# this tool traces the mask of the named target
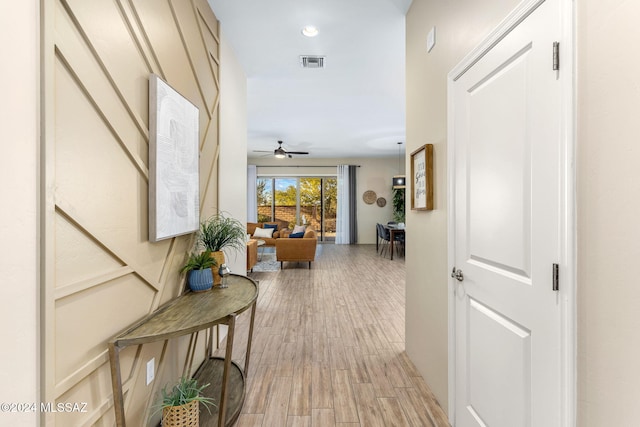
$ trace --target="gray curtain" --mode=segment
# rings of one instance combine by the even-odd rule
[[[256,165],[248,165],[247,168],[247,222],[257,222],[257,169]]]
[[[336,244],[353,244],[357,243],[357,215],[356,172],[357,166],[351,165],[338,165],[337,172],[338,183],[337,202]]]
[[[358,241],[357,214],[357,197],[356,174],[357,166],[353,165],[349,165],[348,173],[349,177],[348,181],[349,203],[349,244],[356,244]]]

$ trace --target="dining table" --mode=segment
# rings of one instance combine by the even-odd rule
[[[393,260],[393,254],[395,238],[396,235],[400,235],[405,236],[405,225],[389,224],[384,224],[384,228],[388,230],[390,235],[390,259]],[[376,238],[376,252],[378,249],[378,238]]]

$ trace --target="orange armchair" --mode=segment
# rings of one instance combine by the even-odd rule
[[[253,271],[253,266],[257,263],[258,255],[257,257],[258,249],[257,240],[250,240],[246,242],[247,248],[246,257],[247,265],[246,267],[247,271]]]
[[[288,237],[280,238],[275,241],[276,253],[276,259],[281,262],[281,270],[283,267],[283,262],[309,262],[309,268],[311,268],[311,262],[315,260],[315,256],[317,243],[317,237],[315,231],[312,229],[308,228],[302,238],[290,238]]]

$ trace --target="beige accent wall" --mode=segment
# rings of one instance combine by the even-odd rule
[[[0,91],[4,98],[0,106],[0,126],[2,130],[0,164],[1,199],[0,208],[0,305],[0,385],[0,403],[29,403],[38,401],[38,362],[40,358],[38,342],[38,248],[37,244],[38,214],[38,153],[39,138],[38,67],[39,6],[37,1],[22,1],[11,5],[10,10],[3,5],[0,15],[0,57],[2,61],[0,68]],[[10,426],[29,426],[36,425],[38,414],[33,412],[18,412],[8,413],[3,410],[0,414],[0,424]]]
[[[579,427],[634,426],[640,424],[640,364],[640,287],[635,268],[640,258],[640,147],[640,60],[636,45],[639,39],[640,3],[636,1],[612,0],[584,0],[576,3],[578,11],[578,79],[577,126],[578,238],[578,421]]]
[[[448,341],[447,188],[447,74],[473,48],[519,3],[515,0],[498,0],[478,2],[474,0],[444,1],[414,0],[406,18],[407,80],[407,154],[426,143],[434,144],[434,186],[435,210],[428,212],[407,210],[406,226],[411,232],[407,239],[406,260],[406,351],[432,389],[443,408],[448,410]],[[436,26],[436,45],[429,54],[426,49],[427,35],[432,26]],[[409,238],[415,235],[421,238]]]
[[[375,223],[385,223],[393,219],[392,200],[392,177],[398,174],[398,156],[389,158],[372,158],[318,159],[312,158],[276,159],[272,158],[256,159],[249,159],[249,163],[258,165],[257,175],[278,176],[310,176],[337,175],[337,165],[344,164],[359,165],[357,176],[357,198],[358,244],[376,244],[376,234]],[[376,204],[368,205],[362,199],[363,193],[368,190],[372,190],[380,197],[385,198],[387,203],[384,207],[380,207]],[[288,164],[302,167],[267,167],[273,165],[282,166]],[[319,165],[326,166],[336,166],[336,168],[314,167]]]
[[[185,279],[178,272],[192,246],[192,235],[152,243],[148,242],[148,75],[155,72],[200,109],[200,130],[201,216],[209,216],[218,206],[217,158],[219,154],[220,44],[218,23],[206,0],[135,1],[115,0],[47,0],[43,2],[44,63],[43,82],[44,109],[43,172],[45,179],[43,275],[43,402],[87,402],[87,413],[46,414],[46,425],[75,426],[87,425],[110,426],[114,424],[107,342],[114,335],[180,293]],[[140,426],[157,422],[159,414],[150,419],[150,407],[159,388],[179,376],[189,337],[171,341],[165,349],[161,343],[128,348],[121,353],[127,425]],[[146,362],[155,357],[156,379],[148,387],[145,382]]]

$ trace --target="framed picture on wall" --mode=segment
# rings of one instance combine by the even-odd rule
[[[150,124],[149,135],[150,140],[149,149],[149,240],[153,242],[197,231],[199,227],[199,109],[156,75],[151,73],[149,83],[149,120]]]
[[[433,144],[426,144],[411,153],[411,188],[412,192],[411,197],[411,210],[433,210],[434,206],[433,195]]]

